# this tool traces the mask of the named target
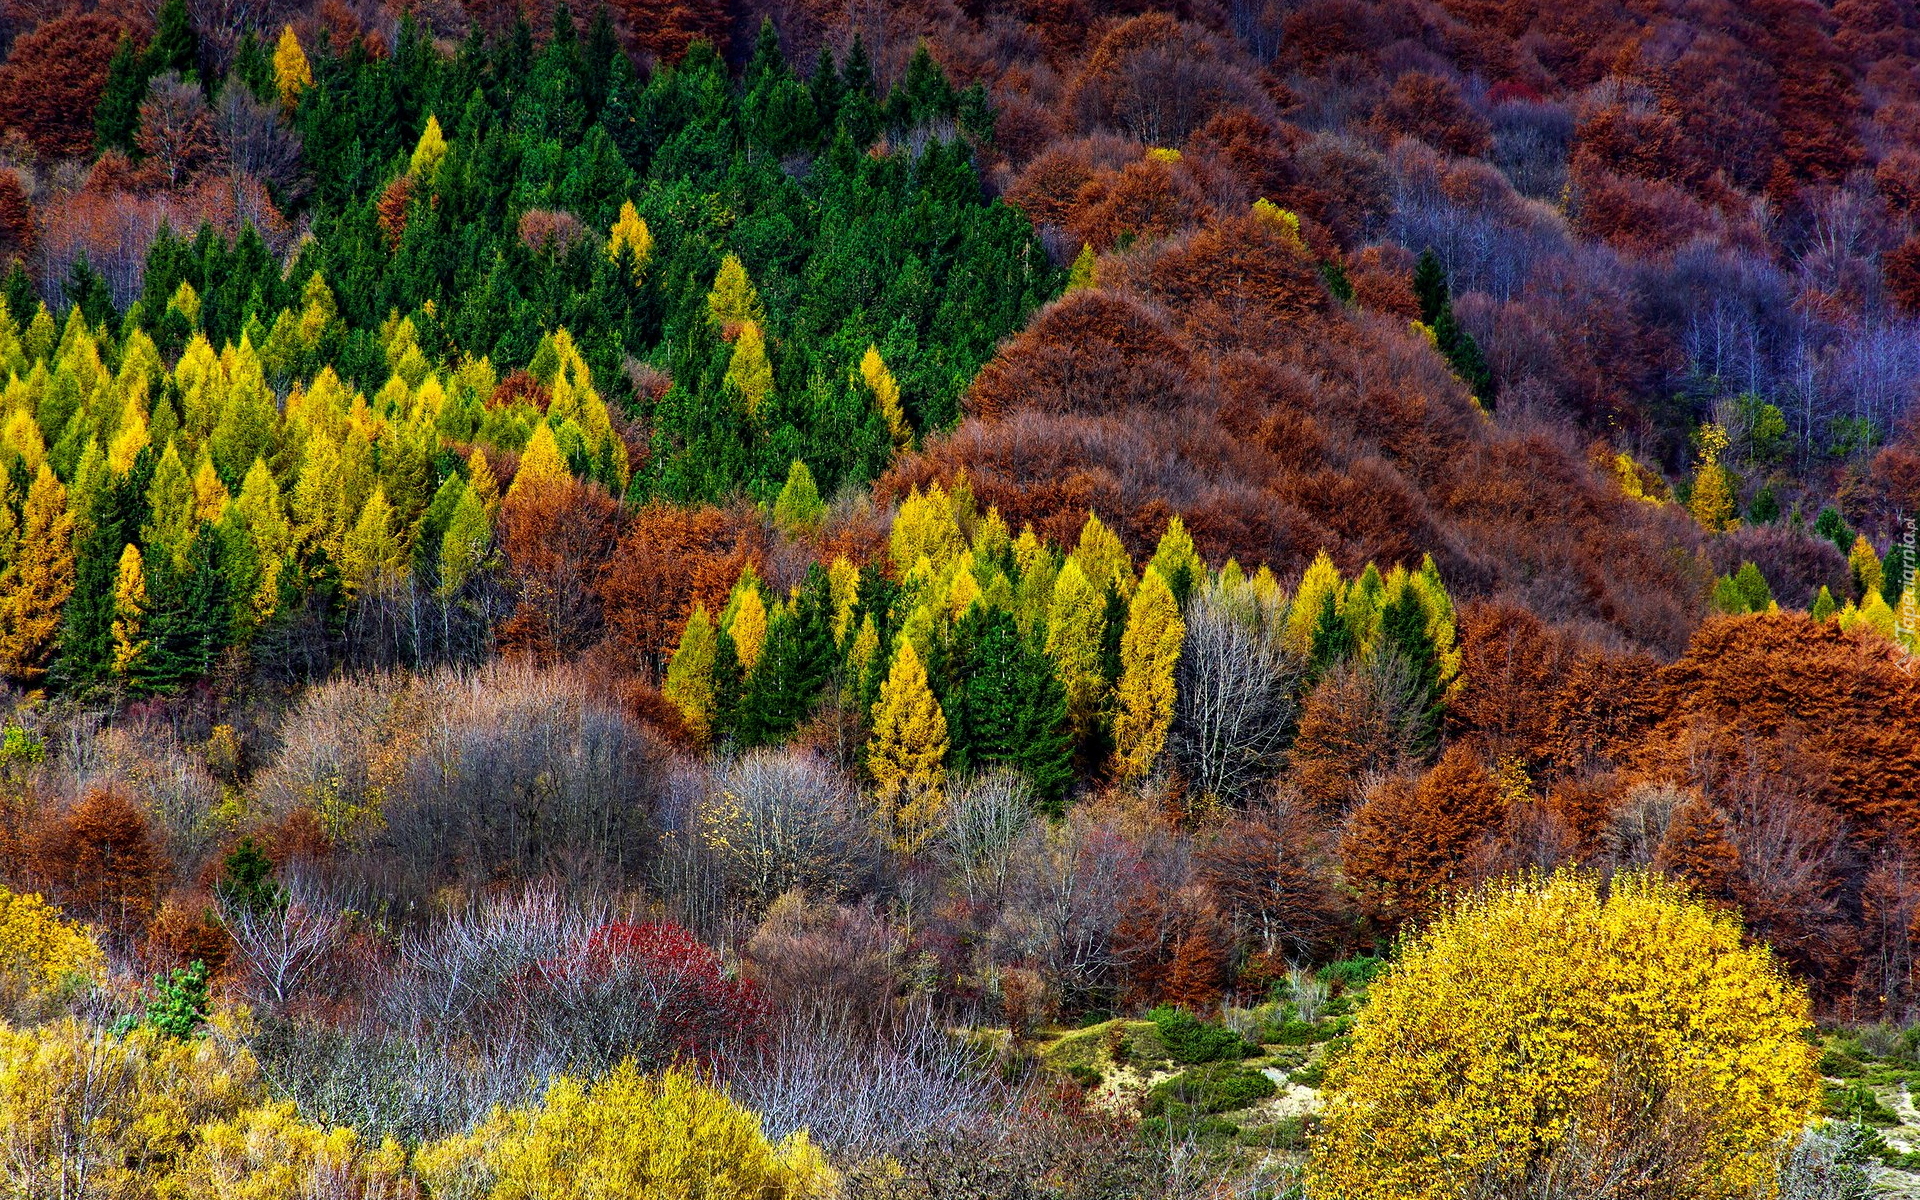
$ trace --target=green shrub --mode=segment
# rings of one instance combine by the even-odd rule
[[[1837,1049],[1824,1050],[1818,1061],[1818,1070],[1822,1075],[1835,1078],[1857,1078],[1863,1076],[1866,1072],[1864,1065],[1851,1056]]]
[[[1322,968],[1319,975],[1322,980],[1343,990],[1350,990],[1368,985],[1385,966],[1385,960],[1376,956],[1360,956],[1334,961]]]
[[[1153,1022],[1170,1058],[1177,1063],[1188,1065],[1237,1060],[1259,1053],[1258,1047],[1250,1045],[1236,1033],[1223,1027],[1202,1022],[1185,1010],[1161,1007],[1148,1012],[1148,1019]]]
[[[1246,1145],[1282,1151],[1303,1151],[1308,1148],[1311,1131],[1311,1117],[1296,1115],[1270,1125],[1243,1130],[1240,1139]]]
[[[1887,1127],[1900,1124],[1900,1118],[1882,1103],[1872,1089],[1863,1085],[1836,1087],[1828,1085],[1825,1099],[1825,1110],[1828,1115],[1865,1125]]]
[[[1148,1117],[1161,1116],[1177,1119],[1216,1114],[1246,1107],[1277,1092],[1277,1085],[1263,1072],[1225,1063],[1215,1063],[1194,1068],[1154,1086],[1142,1102],[1142,1113]]]
[[[1067,1068],[1065,1073],[1083,1088],[1090,1091],[1099,1087],[1103,1081],[1103,1076],[1096,1068],[1081,1064],[1075,1064]]]
[[[1269,1031],[1273,1035],[1265,1040],[1275,1044],[1291,1046],[1310,1045],[1327,1039],[1332,1036],[1332,1032],[1297,1019],[1289,1019],[1277,1028]]]

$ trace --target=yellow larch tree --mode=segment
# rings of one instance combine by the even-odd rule
[[[724,258],[708,297],[708,308],[711,319],[725,331],[734,331],[748,323],[763,325],[765,318],[759,295],[737,255],[728,253]]]
[[[1083,735],[1091,730],[1098,713],[1105,683],[1100,670],[1101,641],[1104,628],[1104,598],[1088,580],[1078,560],[1069,557],[1055,581],[1046,626],[1045,648],[1065,693],[1069,715],[1077,732]]]
[[[913,434],[903,409],[898,383],[874,344],[870,344],[863,356],[859,366],[859,376],[873,395],[875,405],[886,424],[895,449],[903,450],[911,448]]]
[[[744,671],[751,671],[758,661],[767,636],[769,615],[756,581],[744,575],[730,602],[731,618],[725,626],[734,643],[738,660]]]
[[[889,535],[889,553],[897,571],[903,576],[914,569],[922,558],[926,559],[931,573],[937,576],[966,549],[966,542],[948,493],[934,482],[924,494],[916,488],[902,501]]]
[[[879,826],[899,852],[912,853],[923,847],[933,834],[945,806],[946,758],[949,733],[944,713],[930,689],[924,665],[910,642],[902,638],[872,714],[873,730],[867,749],[867,766],[875,785],[875,814]]]
[[[1165,747],[1175,703],[1175,673],[1185,629],[1175,597],[1158,569],[1148,568],[1129,608],[1128,624],[1121,641],[1122,672],[1117,685],[1118,710],[1114,722],[1116,757],[1122,778],[1146,776]]]
[[[710,736],[714,694],[712,675],[715,653],[715,630],[703,604],[696,606],[683,631],[678,645],[669,663],[662,692],[675,706],[690,731],[703,741]]]
[[[340,566],[341,582],[348,595],[357,596],[378,590],[403,576],[407,569],[407,559],[394,528],[394,511],[381,488],[376,487],[345,540]]]
[[[21,520],[19,550],[0,578],[0,672],[22,683],[37,683],[43,676],[53,650],[63,608],[74,587],[73,516],[68,510],[66,490],[44,462],[26,496]]]
[[[536,428],[523,453],[512,482],[507,491],[507,496],[512,497],[526,490],[537,490],[570,482],[572,476],[550,425],[542,421]]]
[[[314,80],[308,59],[292,27],[288,24],[284,26],[273,56],[275,87],[283,110],[290,111],[295,108],[302,93],[313,85]]]
[[[427,184],[431,184],[435,180],[440,166],[448,152],[448,144],[436,116],[430,114],[426,125],[409,160],[409,174]]]
[[[111,631],[113,646],[112,670],[123,678],[132,674],[145,658],[150,643],[143,636],[144,621],[148,610],[148,600],[142,556],[135,544],[129,543],[124,548],[118,564]]]
[[[1131,598],[1135,585],[1132,561],[1120,540],[1091,510],[1071,556],[1096,592],[1103,594],[1110,583],[1124,600]]]
[[[610,231],[606,252],[610,260],[617,262],[622,251],[630,251],[632,256],[632,279],[635,284],[640,283],[652,256],[654,241],[646,221],[640,217],[633,203],[629,200],[623,203],[618,217]]]
[[[1724,428],[1717,424],[1708,423],[1702,426],[1699,437],[1701,461],[1696,473],[1689,510],[1699,524],[1709,532],[1717,533],[1726,530],[1734,520],[1735,504],[1727,471],[1720,461],[1729,444],[1729,438]]]
[[[1281,641],[1287,649],[1303,657],[1311,652],[1315,625],[1329,597],[1338,605],[1341,599],[1342,582],[1339,570],[1323,549],[1316,556],[1305,572],[1293,597]]]
[[[740,324],[728,368],[724,378],[725,383],[735,388],[749,417],[757,417],[773,389],[773,374],[760,322],[746,321]]]

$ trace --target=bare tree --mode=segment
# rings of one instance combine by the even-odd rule
[[[230,169],[236,174],[250,175],[270,187],[284,206],[289,206],[305,193],[305,182],[300,173],[301,141],[299,135],[287,127],[276,108],[259,100],[245,87],[230,83],[221,92],[217,123]]]
[[[1246,797],[1275,773],[1298,716],[1298,695],[1305,676],[1303,664],[1250,631],[1218,602],[1204,596],[1189,607],[1177,671],[1176,706],[1168,743],[1175,762],[1197,791],[1232,802]]]
[[[1014,850],[1032,820],[1032,794],[1024,780],[1013,772],[995,771],[970,780],[951,800],[938,844],[943,859],[959,877],[970,900],[998,899],[1004,892]]]
[[[322,971],[331,952],[341,944],[348,922],[329,896],[309,879],[296,875],[285,884],[286,894],[276,903],[259,907],[231,904],[223,906],[222,921],[235,946],[236,957],[244,967],[251,992],[261,1002],[281,1010],[300,997]]]
[[[172,71],[153,79],[147,98],[140,106],[140,125],[136,143],[162,184],[169,189],[180,186],[201,169],[211,164],[220,152],[213,119],[200,88]]]

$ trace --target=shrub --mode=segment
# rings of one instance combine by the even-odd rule
[[[1265,1072],[1217,1062],[1195,1068],[1155,1085],[1142,1102],[1142,1113],[1147,1116],[1179,1117],[1203,1114],[1212,1115],[1240,1109],[1274,1095],[1279,1088]]]
[[[1343,991],[1359,988],[1370,984],[1385,966],[1384,960],[1374,956],[1361,956],[1334,961],[1320,969],[1319,975],[1321,979]]]
[[[1899,1125],[1901,1121],[1897,1113],[1888,1108],[1871,1088],[1862,1083],[1844,1087],[1830,1087],[1826,1089],[1823,1105],[1824,1112],[1831,1116],[1864,1125],[1887,1127]]]
[[[1705,1199],[1771,1189],[1779,1153],[1800,1133],[1820,1100],[1804,994],[1785,978],[1767,950],[1746,945],[1735,917],[1705,907],[1658,877],[1617,874],[1605,893],[1593,875],[1564,871],[1467,896],[1407,947],[1400,961],[1373,984],[1370,1003],[1355,1021],[1352,1050],[1331,1059],[1326,1134],[1316,1144],[1308,1192],[1356,1199],[1459,1196],[1457,1179],[1475,1178],[1498,1189],[1529,1186],[1548,1175],[1654,1162],[1681,1194]]]
[[[472,1132],[422,1148],[414,1164],[433,1195],[448,1200],[500,1200],[537,1195],[552,1200],[622,1195],[700,1196],[708,1200],[796,1200],[830,1194],[838,1178],[803,1132],[770,1144],[757,1116],[686,1072],[675,1069],[654,1077],[643,1076],[629,1059],[591,1086],[565,1076],[553,1079],[540,1106],[500,1111]]]
[[[1189,1065],[1225,1061],[1234,1061],[1259,1051],[1247,1043],[1238,1034],[1220,1026],[1203,1023],[1186,1010],[1162,1007],[1150,1011],[1147,1018],[1155,1024],[1160,1039],[1172,1061]]]
[[[84,978],[103,964],[102,951],[86,931],[65,919],[37,894],[16,894],[0,887],[0,1003],[10,1003],[60,989],[71,979]]]

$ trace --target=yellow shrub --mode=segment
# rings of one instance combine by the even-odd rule
[[[46,904],[38,894],[16,894],[0,887],[0,1003],[58,989],[72,979],[89,977],[104,963],[100,948],[83,928],[62,918],[56,908]]]
[[[1315,1146],[1308,1195],[1352,1200],[1459,1197],[1481,1188],[1493,1194],[1576,1160],[1585,1170],[1604,1159],[1663,1154],[1676,1183],[1670,1194],[1707,1198],[1764,1193],[1772,1188],[1777,1150],[1803,1128],[1821,1098],[1809,1043],[1807,1001],[1764,950],[1744,946],[1736,919],[1700,906],[1660,879],[1618,876],[1605,896],[1592,876],[1567,871],[1467,898],[1407,948],[1400,962],[1377,984],[1354,1029],[1352,1049],[1330,1071],[1325,1133]]]
[[[161,1186],[158,1193],[167,1200],[298,1200],[317,1195],[374,1196],[402,1192],[401,1173],[405,1164],[404,1150],[390,1139],[375,1152],[366,1152],[352,1128],[322,1128],[302,1121],[291,1101],[253,1106],[230,1119],[199,1127],[194,1148]]]
[[[497,1112],[476,1130],[421,1148],[414,1166],[435,1197],[448,1200],[630,1200],[798,1200],[830,1194],[837,1177],[802,1132],[773,1144],[766,1139],[758,1117],[686,1073],[672,1070],[658,1077],[642,1076],[630,1060],[590,1087],[563,1076],[551,1081],[542,1107]]]

